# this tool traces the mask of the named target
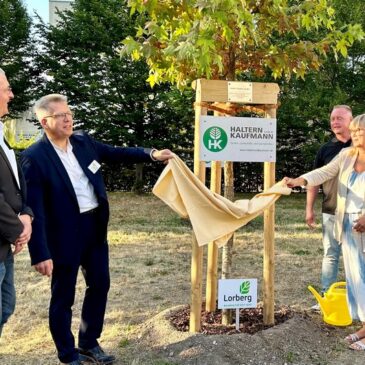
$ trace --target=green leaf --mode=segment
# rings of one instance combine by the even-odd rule
[[[168,81],[185,85],[195,78],[206,77],[224,78],[241,73],[265,75],[270,68],[273,78],[288,77],[294,74],[301,78],[312,69],[317,69],[330,53],[347,56],[349,47],[364,36],[361,28],[339,26],[334,7],[330,7],[327,0],[306,0],[295,2],[284,0],[276,0],[269,2],[262,2],[259,7],[255,2],[227,0],[196,0],[171,2],[154,0],[141,5],[138,11],[142,15],[151,17],[143,28],[149,40],[137,38],[142,34],[140,29],[136,34],[136,41],[140,42],[142,48],[152,47],[155,51],[142,52],[150,65],[159,69],[159,81]],[[320,56],[313,62],[314,55]],[[310,45],[307,52],[306,45]],[[295,42],[298,46],[292,47]],[[151,41],[152,36],[155,40]]]
[[[241,283],[240,288],[240,293],[244,295],[249,293],[250,289],[250,283],[249,281],[245,281]]]

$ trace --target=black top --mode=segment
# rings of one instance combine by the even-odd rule
[[[351,146],[351,139],[344,143],[340,141],[335,137],[328,142],[322,145],[317,153],[316,158],[314,164],[314,169],[319,168],[327,164],[344,148]],[[332,179],[325,182],[322,186],[323,194],[322,209],[322,213],[335,214],[338,177]]]

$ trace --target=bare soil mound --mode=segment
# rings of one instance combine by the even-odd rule
[[[236,316],[232,316],[232,321],[231,325],[222,325],[222,310],[217,310],[213,312],[205,312],[205,304],[203,303],[201,312],[202,324],[201,333],[208,335],[243,333],[253,334],[259,331],[272,327],[263,323],[263,307],[240,309],[239,314],[239,331],[236,330],[234,321]],[[173,326],[179,331],[189,331],[190,310],[190,306],[187,306],[173,312],[169,318]],[[294,313],[288,306],[283,306],[275,309],[274,316],[275,325],[278,325],[293,317]]]
[[[330,326],[323,323],[320,315],[302,311],[298,311],[284,307],[277,309],[286,320],[270,328],[260,329],[262,321],[260,312],[251,311],[251,318],[247,327],[256,330],[254,334],[230,331],[223,334],[212,330],[205,330],[212,335],[202,333],[194,334],[184,331],[178,331],[171,322],[179,322],[179,313],[183,319],[182,324],[187,321],[188,306],[180,306],[164,311],[143,324],[130,336],[129,343],[122,351],[126,363],[136,365],[170,365],[174,364],[195,365],[336,365],[359,365],[364,363],[365,353],[349,350],[343,339],[347,333],[354,331],[357,326],[342,328]]]

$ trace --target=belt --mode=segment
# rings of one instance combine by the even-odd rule
[[[81,213],[79,214],[83,215],[96,214],[98,211],[98,207],[95,208]]]

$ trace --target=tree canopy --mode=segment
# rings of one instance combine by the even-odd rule
[[[34,76],[31,65],[32,60],[31,58],[33,45],[31,41],[31,21],[21,0],[2,0],[0,3],[0,13],[1,17],[0,26],[0,67],[4,69],[10,82],[16,97],[12,102],[11,111],[12,116],[15,116],[29,107],[29,102],[32,96],[31,92],[33,76]]]
[[[240,80],[272,82],[276,76],[281,89],[278,113],[278,130],[277,171],[278,178],[289,171],[300,173],[311,168],[314,156],[319,144],[329,138],[329,113],[333,104],[347,104],[353,107],[354,115],[365,112],[365,42],[355,42],[363,37],[365,22],[363,15],[363,0],[263,1],[204,0],[164,1],[151,0],[143,1],[132,0],[128,1],[112,0],[75,0],[72,11],[64,13],[56,27],[37,22],[35,38],[31,34],[31,22],[21,0],[1,0],[0,5],[0,66],[6,71],[16,96],[11,105],[12,117],[27,109],[30,101],[46,93],[60,92],[67,95],[76,112],[77,125],[89,131],[107,143],[164,147],[186,151],[192,148],[192,92],[187,88],[183,94],[170,85],[156,85],[152,90],[146,80],[153,84],[166,80],[183,86],[198,77],[236,78]],[[261,166],[237,164],[236,185],[241,190],[255,190],[260,186]],[[112,169],[109,176],[116,175],[109,187],[128,189],[131,185],[118,169]],[[126,39],[123,52],[129,51],[138,62],[119,57],[122,39]],[[300,78],[305,70],[305,79]],[[39,74],[43,77],[35,82]],[[274,73],[277,64],[279,72]]]
[[[119,56],[117,50],[120,45],[120,40],[133,33],[136,22],[136,18],[131,18],[125,1],[115,0],[77,0],[73,3],[72,10],[61,13],[59,22],[54,27],[40,22],[37,26],[40,42],[36,65],[39,72],[43,72],[46,76],[38,88],[37,95],[57,92],[68,96],[71,107],[74,109],[76,126],[90,132],[99,140],[116,145],[175,148],[191,146],[190,108],[191,99],[178,93],[171,85],[161,85],[153,90],[147,82],[148,68],[144,61],[135,62]]]
[[[166,93],[171,90],[169,85],[152,90],[145,80],[149,72],[144,61],[136,62],[120,58],[117,52],[121,39],[132,33],[135,25],[135,20],[129,17],[125,1],[115,0],[76,0],[73,5],[73,9],[60,14],[61,21],[55,26],[38,25],[38,31],[41,35],[42,49],[37,58],[37,67],[49,76],[39,88],[38,93],[59,92],[67,95],[75,109],[78,125],[95,134],[103,141],[116,144],[121,142],[128,145],[141,145],[147,141],[158,146],[168,142],[166,132],[171,128],[179,129],[179,118],[173,111],[173,105]],[[169,143],[174,144],[174,135],[170,135]]]
[[[169,0],[165,1],[149,0],[128,0],[132,15],[138,14],[143,25],[138,27],[134,36],[128,36],[123,42],[125,46],[123,52],[131,55],[134,60],[145,58],[150,69],[149,81],[151,86],[165,80],[183,87],[193,79],[202,77],[210,79],[235,79],[235,74],[245,72],[262,78],[269,69],[273,77],[277,78],[294,74],[301,78],[311,69],[318,70],[325,55],[332,52],[336,55],[347,56],[348,48],[355,41],[363,38],[364,34],[359,24],[342,24],[339,28],[334,9],[327,0],[250,0]]]
[[[328,56],[318,71],[309,72],[303,80],[292,79],[288,81],[280,81],[281,90],[280,107],[278,111],[278,159],[277,168],[279,176],[285,175],[289,171],[293,171],[294,176],[312,168],[315,155],[320,145],[331,138],[329,116],[334,104],[346,104],[352,107],[354,116],[365,112],[365,42],[356,42],[348,50],[348,54],[346,58],[341,57],[337,58],[332,55]],[[362,14],[363,0],[333,0],[332,4],[336,10],[338,27],[353,22],[360,24],[365,29],[365,20]]]

